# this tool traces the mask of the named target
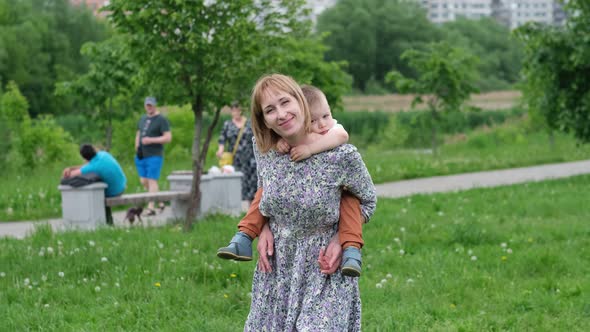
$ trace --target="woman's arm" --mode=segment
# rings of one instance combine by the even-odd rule
[[[258,267],[260,271],[265,272],[272,272],[272,268],[268,259],[268,258],[274,254],[274,238],[270,229],[267,222],[265,223],[259,236],[257,247],[257,250],[259,254]]]
[[[360,154],[355,147],[351,145],[343,146],[343,157],[339,164],[342,165],[342,172],[341,185],[357,197],[359,198],[361,206],[361,212],[365,222],[368,222],[375,211],[377,199],[376,190],[371,177],[364,163]]]
[[[216,154],[217,158],[221,158],[222,155],[224,151],[225,146],[225,142],[227,138],[228,124],[226,120],[223,125],[218,141],[219,146],[217,151]]]

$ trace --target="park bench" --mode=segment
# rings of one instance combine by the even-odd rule
[[[133,205],[142,205],[146,203],[151,201],[156,202],[166,202],[176,200],[188,200],[191,192],[177,191],[160,191],[162,192],[151,193],[147,192],[143,193],[125,194],[120,196],[114,197],[110,197],[105,199],[105,205],[108,206]]]
[[[61,184],[58,188],[62,195],[62,218],[66,224],[74,227],[90,229],[106,223],[107,218],[105,206],[111,207],[125,205],[143,205],[149,201],[160,202],[171,202],[171,219],[183,219],[188,208],[190,195],[190,189],[192,185],[192,172],[186,171],[177,171],[168,176],[170,190],[153,193],[133,193],[104,199],[104,190],[107,186],[104,182],[99,182],[81,187],[73,187]],[[238,215],[242,212],[241,191],[241,179],[242,173],[237,172],[230,174],[206,174],[201,176],[201,203],[198,215],[198,219],[207,214],[218,213]]]

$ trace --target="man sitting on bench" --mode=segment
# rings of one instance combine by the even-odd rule
[[[88,162],[84,165],[67,167],[63,171],[62,176],[64,179],[71,178],[84,174],[95,173],[108,185],[105,191],[105,198],[119,196],[125,191],[127,181],[124,173],[121,167],[115,158],[109,153],[105,151],[96,151],[92,145],[88,144],[82,144],[80,148],[80,155]],[[107,224],[112,225],[113,223],[111,208],[105,205],[107,221]]]

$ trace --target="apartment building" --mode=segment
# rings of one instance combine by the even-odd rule
[[[429,19],[433,22],[438,23],[442,23],[454,20],[460,16],[472,19],[478,19],[484,17],[494,17],[500,22],[508,26],[513,29],[527,22],[532,21],[547,24],[562,24],[565,20],[565,15],[560,4],[555,0],[416,0],[427,10]]]

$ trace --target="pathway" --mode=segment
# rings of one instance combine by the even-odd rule
[[[378,197],[398,198],[418,194],[424,194],[464,190],[481,187],[490,187],[561,178],[590,173],[590,160],[582,161],[501,170],[478,172],[400,181],[376,185]],[[60,231],[67,228],[62,219],[50,219],[52,220],[38,221],[0,222],[0,237],[8,236],[22,238],[34,231],[36,225],[43,224],[50,224],[54,230]],[[164,212],[153,217],[145,217],[143,223],[139,224],[145,226],[164,225],[171,215],[169,206]],[[129,227],[129,223],[123,222],[125,211],[113,212],[114,224],[119,227]]]

